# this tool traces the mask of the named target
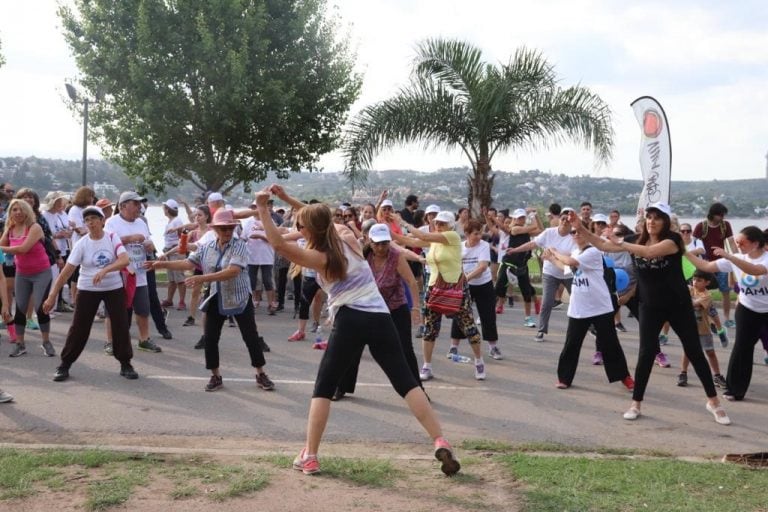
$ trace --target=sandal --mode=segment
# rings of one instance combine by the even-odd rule
[[[716,422],[721,425],[731,425],[731,420],[720,405],[716,406],[717,407],[713,406],[707,401],[706,408],[709,412],[713,414]]]
[[[631,420],[629,421],[636,420],[640,415],[641,417],[641,410],[634,406],[632,406],[623,414],[623,418],[626,420]]]

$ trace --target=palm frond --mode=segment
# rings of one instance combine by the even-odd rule
[[[420,79],[427,79],[441,84],[450,91],[464,97],[469,96],[477,85],[482,82],[486,65],[482,60],[482,53],[480,49],[465,41],[438,39],[428,39],[420,44],[417,48],[417,54],[414,60],[414,75]]]

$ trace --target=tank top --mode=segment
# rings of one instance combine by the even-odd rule
[[[317,282],[326,293],[330,312],[333,318],[343,305],[356,310],[380,313],[389,313],[389,309],[377,287],[372,271],[366,260],[353,251],[346,243],[342,242],[343,251],[347,261],[347,272],[344,279],[335,281],[327,281],[318,271],[317,276]]]
[[[377,271],[374,267],[374,256],[372,251],[368,256],[367,260],[375,279],[378,289],[382,296],[390,311],[392,311],[407,303],[402,278],[398,272],[397,268],[399,259],[399,252],[390,247],[384,266]]]
[[[39,273],[51,267],[50,263],[41,239],[34,244],[27,253],[17,253],[14,258],[16,268],[18,273],[25,275],[31,275]],[[9,242],[11,247],[21,246],[27,239],[29,232],[28,226],[21,237],[14,237],[11,230],[9,233]]]

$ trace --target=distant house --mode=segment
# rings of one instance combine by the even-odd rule
[[[97,196],[115,196],[119,194],[119,189],[115,185],[105,182],[95,182],[93,188]]]

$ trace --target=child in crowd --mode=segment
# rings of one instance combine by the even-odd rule
[[[712,299],[707,287],[715,277],[711,274],[697,269],[693,275],[690,290],[692,303],[694,308],[701,345],[708,359],[710,367],[713,372],[713,380],[716,385],[722,388],[726,387],[725,379],[720,373],[719,362],[714,349],[713,338],[710,328],[710,323],[712,304]],[[683,354],[681,366],[681,372],[678,377],[677,386],[687,386],[687,371],[689,364],[688,358]]]

